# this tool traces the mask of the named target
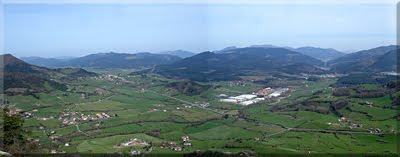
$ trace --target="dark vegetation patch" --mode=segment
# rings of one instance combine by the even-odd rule
[[[212,86],[208,85],[202,85],[192,81],[183,81],[179,82],[174,82],[167,85],[170,89],[171,88],[175,89],[181,93],[186,94],[184,95],[189,95],[189,96],[201,94],[203,92],[207,90]]]
[[[63,74],[67,75],[67,78],[71,78],[88,77],[92,77],[97,76],[97,74],[92,72],[90,72],[80,68],[58,68],[60,69],[56,69],[54,70]]]
[[[380,85],[386,84],[394,80],[398,80],[399,78],[398,76],[384,75],[377,73],[355,73],[357,74],[352,74],[339,78],[336,84],[334,85],[339,86],[353,85],[368,84],[382,84]]]

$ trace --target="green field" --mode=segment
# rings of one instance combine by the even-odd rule
[[[231,81],[200,83],[204,85],[211,85],[209,89],[197,95],[188,95],[168,87],[167,84],[178,80],[169,79],[158,75],[129,75],[129,71],[119,69],[110,71],[99,69],[89,69],[104,75],[109,74],[117,74],[128,81],[120,83],[108,80],[97,80],[93,78],[87,78],[82,81],[68,81],[69,91],[55,91],[51,93],[38,93],[34,95],[15,95],[6,97],[10,104],[21,110],[20,113],[29,112],[35,115],[25,118],[24,127],[32,132],[31,138],[39,140],[40,146],[39,152],[49,152],[54,149],[58,152],[79,153],[112,153],[127,154],[132,150],[139,150],[143,153],[152,154],[179,154],[190,153],[197,150],[209,150],[225,152],[253,151],[259,154],[289,153],[300,154],[318,153],[343,154],[351,153],[390,154],[397,153],[396,144],[398,114],[398,108],[392,106],[392,97],[388,94],[382,97],[370,98],[357,98],[349,96],[332,96],[333,90],[330,86],[335,83],[336,79],[323,79],[316,81],[294,80],[286,87],[293,89],[291,93],[279,99],[273,99],[246,106],[230,103],[220,102],[217,95],[224,94],[231,96],[242,94],[248,94],[266,87],[262,84],[246,81],[238,83]],[[138,146],[116,147],[121,143],[131,138],[138,138],[152,144],[148,147]],[[367,90],[387,90],[380,85],[366,84],[361,87]],[[333,112],[331,106],[340,101],[349,101],[348,105]],[[91,120],[77,120],[70,124],[62,123],[66,119],[81,118],[82,116],[97,117]],[[180,137],[189,135],[191,146],[185,146]],[[194,106],[190,103],[196,104],[209,103],[207,107]],[[353,123],[362,124],[362,127],[353,128],[349,127]],[[345,122],[339,122],[339,114],[347,118]],[[105,114],[111,117],[98,118],[97,114]],[[362,105],[366,101],[375,104],[371,106]],[[377,128],[381,131],[372,133],[370,131]],[[172,150],[176,147],[181,147],[182,151]],[[56,135],[58,139],[51,139]],[[169,145],[165,143],[174,143]]]

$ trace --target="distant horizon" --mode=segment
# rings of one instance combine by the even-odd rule
[[[224,49],[222,48],[223,49],[205,51],[199,52],[194,52],[186,50],[180,49],[174,50],[170,50],[155,52],[118,52],[114,51],[104,52],[98,52],[88,53],[81,56],[66,56],[68,55],[62,56],[34,56],[36,55],[30,56],[19,56],[12,53],[8,53],[8,52],[2,54],[10,54],[17,57],[18,58],[28,58],[32,57],[49,58],[61,59],[70,58],[74,58],[83,57],[88,55],[106,53],[111,53],[128,54],[147,53],[158,54],[162,54],[162,52],[173,51],[179,51],[179,50],[191,52],[197,54],[199,54],[205,52],[213,52],[218,51]],[[386,46],[397,45],[395,44],[391,44],[389,45],[382,45],[365,49],[356,50],[347,52],[343,51],[333,48],[329,48],[310,46],[293,47],[289,46],[277,46],[278,49],[279,48],[283,48],[288,47],[296,49],[298,48],[307,47],[319,48],[326,49],[332,49],[336,50],[345,54],[349,54],[365,50],[367,50],[379,47]],[[250,46],[240,47],[235,46],[237,47],[235,48],[244,48],[254,46],[256,46],[256,45],[249,45]],[[227,46],[229,47],[225,47],[225,48],[232,47],[234,46]],[[264,45],[269,45],[271,44],[261,44]],[[270,45],[272,46],[276,46],[277,45]],[[261,45],[257,45],[258,46],[260,46]]]
[[[296,48],[309,46],[323,48],[332,48],[345,53],[369,49],[376,47],[396,44],[396,5],[384,3],[380,4],[376,0],[376,4],[361,4],[357,3],[324,5],[311,3],[287,5],[283,4],[247,4],[243,5],[231,4],[196,4],[121,4],[48,4],[36,3],[20,4],[8,3],[4,4],[5,41],[4,45],[5,53],[10,53],[19,57],[26,57],[35,56],[49,58],[61,56],[68,56],[77,57],[97,53],[115,52],[120,53],[131,53],[146,52],[155,53],[165,51],[183,50],[198,53],[218,50],[231,46],[242,47],[269,44],[281,47],[287,46]]]

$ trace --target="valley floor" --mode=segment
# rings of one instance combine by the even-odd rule
[[[250,94],[267,86],[251,81],[229,81],[202,83],[211,87],[199,94],[186,94],[168,86],[169,83],[179,81],[152,74],[144,75],[131,75],[124,71],[116,74],[104,71],[100,76],[88,78],[68,82],[68,91],[55,91],[51,93],[37,93],[33,95],[21,95],[9,96],[5,99],[26,117],[24,127],[32,132],[31,137],[39,143],[41,148],[37,153],[110,153],[133,154],[173,154],[180,155],[198,150],[212,150],[231,153],[246,151],[254,152],[258,154],[298,154],[330,153],[337,154],[393,154],[397,153],[398,130],[397,126],[398,118],[398,108],[393,106],[391,95],[373,98],[358,98],[346,96],[333,96],[334,89],[329,86],[337,81],[333,78],[325,78],[317,81],[297,80],[288,81],[281,87],[292,89],[290,93],[248,105],[244,105],[220,101],[220,95],[235,96],[242,94]],[[332,109],[332,106],[342,101],[347,101],[346,107]],[[374,85],[363,85],[367,88],[381,89],[381,87]]]

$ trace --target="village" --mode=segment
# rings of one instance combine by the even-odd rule
[[[262,89],[252,93],[253,94],[244,94],[237,96],[233,96],[229,97],[225,94],[220,94],[219,97],[221,97],[220,101],[223,102],[234,103],[246,106],[262,101],[273,98],[283,96],[283,95],[291,92],[292,91],[288,88],[280,88],[274,89],[270,87],[269,87]]]
[[[107,75],[102,75],[94,77],[95,80],[105,80],[115,82],[115,81],[119,81],[126,82],[127,80],[123,77],[122,77],[115,75],[109,74]]]
[[[82,121],[92,121],[104,119],[109,118],[111,118],[112,116],[111,116],[104,112],[93,114],[95,115],[90,115],[88,114],[86,115],[82,113],[76,112],[68,112],[66,113],[61,113],[59,117],[59,120],[63,122],[61,123],[64,125],[70,125],[77,124],[77,122]],[[114,117],[118,116],[117,115],[113,115],[113,116]]]

